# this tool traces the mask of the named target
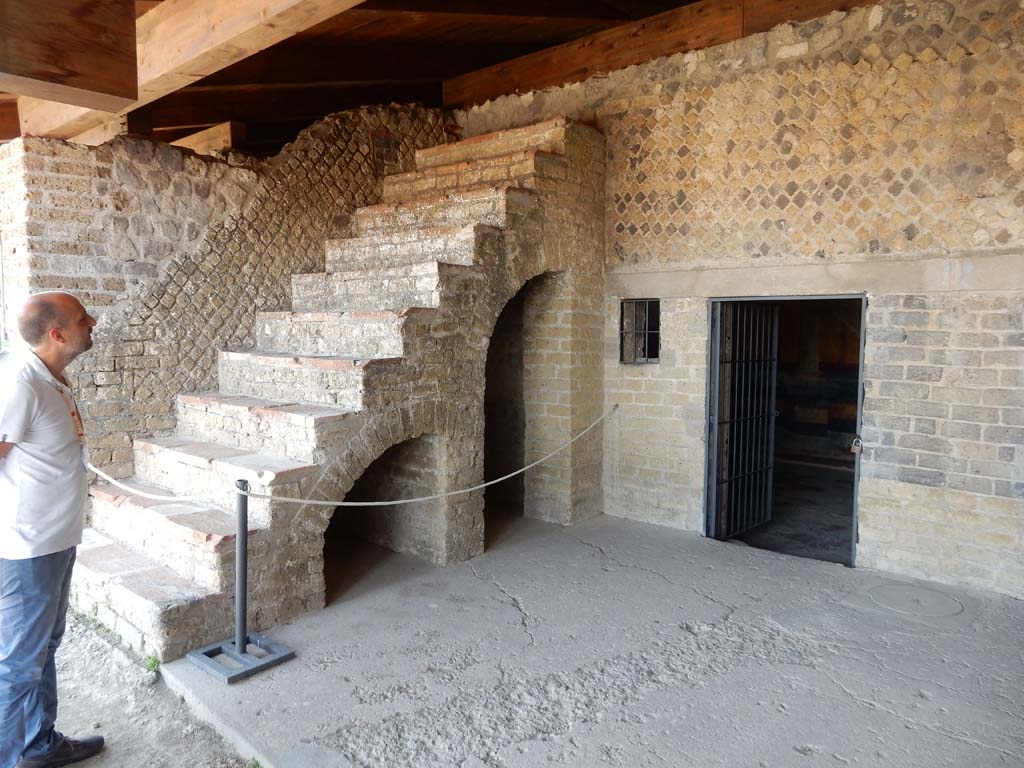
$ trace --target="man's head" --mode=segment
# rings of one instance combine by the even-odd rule
[[[92,328],[96,325],[96,321],[76,298],[65,292],[46,292],[33,295],[27,300],[18,316],[18,325],[21,336],[37,354],[52,355],[66,365],[92,347]]]

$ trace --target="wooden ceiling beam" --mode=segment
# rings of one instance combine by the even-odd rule
[[[157,100],[228,66],[327,20],[358,4],[360,0],[278,0],[270,5],[264,0],[166,0],[137,19],[138,72],[139,98],[129,107],[115,110],[120,115]],[[21,129],[23,134],[68,138],[108,121],[112,115],[100,111],[75,108],[27,97],[20,105]]]
[[[153,130],[207,126],[228,121],[257,122],[293,121],[318,118],[333,112],[369,104],[420,102],[432,106],[440,105],[441,93],[440,82],[424,84],[348,87],[323,86],[270,90],[264,87],[229,90],[184,89],[147,106]]]
[[[115,111],[130,104],[137,98],[135,9],[133,0],[48,0],[44,4],[34,0],[4,0],[0,6],[0,90],[95,109]]]
[[[523,93],[562,84],[582,81],[594,75],[619,69],[670,54],[711,46],[740,38],[743,28],[743,0],[701,0],[692,4],[636,22],[624,25],[444,81],[444,106],[468,106],[511,93]]]

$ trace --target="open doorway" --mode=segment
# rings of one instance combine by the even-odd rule
[[[718,300],[712,302],[709,398],[709,446],[706,533],[717,539],[738,539],[750,545],[782,553],[853,565],[855,552],[855,498],[857,454],[851,452],[859,430],[863,328],[863,298]]]
[[[525,446],[524,361],[524,339],[523,335],[525,295],[525,288],[507,303],[497,320],[490,340],[486,364],[485,403],[485,480],[489,481],[513,472],[524,465]],[[524,476],[519,475],[485,489],[485,547],[490,548],[516,520],[524,515]]]
[[[553,435],[558,434],[568,395],[569,359],[573,341],[567,334],[572,311],[566,304],[570,286],[564,273],[547,272],[531,278],[506,302],[491,331],[486,362],[484,400],[484,476],[487,481],[499,479],[523,468],[527,462],[550,449]],[[563,454],[552,461],[488,487],[485,493],[485,547],[490,547],[522,524],[523,517],[553,521],[568,513],[559,463],[568,460]]]
[[[483,477],[487,481],[502,477],[522,467],[525,454],[526,412],[523,400],[523,315],[527,290],[523,288],[507,303],[498,318],[487,349],[486,379],[483,400]],[[484,548],[493,547],[523,513],[525,488],[522,474],[485,488],[483,496],[484,526]]]
[[[328,606],[340,599],[371,570],[394,552],[414,553],[430,558],[429,546],[423,543],[438,540],[434,530],[441,525],[440,502],[436,500],[393,506],[344,506],[336,508],[324,535],[324,567],[325,601]],[[376,502],[433,495],[443,490],[444,439],[434,435],[423,435],[392,446],[367,467],[345,496],[347,502]]]

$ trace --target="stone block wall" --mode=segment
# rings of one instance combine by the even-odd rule
[[[131,474],[131,435],[148,434],[174,427],[169,389],[160,385],[182,372],[193,371],[198,363],[171,328],[146,327],[145,319],[169,315],[172,300],[186,285],[182,274],[168,274],[174,259],[197,254],[210,224],[236,215],[255,186],[258,173],[172,148],[134,139],[121,139],[96,149],[54,140],[28,138],[15,141],[22,153],[22,182],[29,194],[22,218],[26,231],[27,270],[25,282],[13,284],[4,295],[11,318],[28,293],[53,289],[73,292],[99,320],[95,347],[69,370],[87,423],[88,443],[93,462],[125,476]],[[167,282],[161,293],[152,294],[153,283]]]
[[[869,439],[903,441],[893,446],[870,442],[864,458],[860,563],[918,576],[978,584],[1024,595],[1018,574],[1024,552],[1017,424],[1002,421],[1021,393],[1017,304],[1024,284],[1024,11],[1016,0],[893,1],[771,31],[713,48],[672,56],[568,86],[502,98],[456,115],[466,135],[529,123],[560,113],[595,124],[607,136],[605,362],[606,401],[624,404],[604,443],[606,512],[702,531],[708,297],[868,295],[868,333],[884,335],[893,324],[949,317],[978,327],[906,329],[937,332],[922,361],[899,360],[899,378],[873,380],[865,412]],[[621,298],[662,298],[662,363],[635,368],[618,365],[618,305]],[[938,508],[947,509],[949,541],[960,541],[960,555],[923,558],[908,531],[896,536],[896,525],[932,525]],[[932,416],[885,412],[902,394],[935,405]],[[910,420],[905,436],[898,429],[883,437],[872,423],[894,416]],[[965,358],[961,345],[971,333],[995,347],[976,356]],[[870,500],[884,498],[901,505],[898,523]],[[881,341],[870,341],[869,355],[880,354]],[[979,516],[992,520],[991,530],[975,523]],[[981,319],[1008,327],[983,328]]]
[[[821,263],[914,257],[926,252],[1011,247],[1024,238],[1020,181],[1024,168],[1024,80],[1021,63],[1024,12],[1015,0],[931,0],[927,2],[890,2],[793,26],[786,25],[724,45],[664,58],[580,83],[537,93],[504,97],[456,115],[467,136],[564,114],[595,123],[608,136],[608,266],[671,264],[675,267],[717,266],[723,259],[733,264]]]
[[[441,111],[412,107],[365,108],[331,116],[308,129],[276,157],[264,163],[233,155],[220,160],[144,140],[120,139],[95,148],[42,139],[21,139],[3,148],[0,163],[20,162],[29,200],[24,214],[12,214],[25,225],[28,274],[24,283],[4,278],[8,317],[28,292],[57,288],[74,291],[100,319],[93,351],[79,360],[71,372],[83,409],[92,461],[118,477],[132,475],[131,438],[174,429],[174,398],[178,393],[214,388],[217,350],[251,345],[256,311],[281,309],[289,304],[291,274],[323,270],[325,240],[347,233],[353,209],[379,200],[382,176],[411,168],[414,150],[446,141],[448,122]],[[4,217],[16,210],[4,198]]]

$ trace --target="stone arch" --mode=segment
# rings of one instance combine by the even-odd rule
[[[491,325],[485,365],[484,416],[484,458],[486,480],[501,476],[538,458],[563,442],[559,411],[568,396],[569,381],[558,376],[564,369],[552,364],[549,358],[562,354],[560,346],[570,344],[568,316],[564,309],[571,296],[571,277],[563,271],[544,271],[525,280],[519,288],[498,310]],[[567,456],[559,455],[522,476],[521,480],[509,481],[509,492],[491,491],[491,500],[501,499],[527,516],[557,522],[568,522],[571,514],[557,488],[566,478],[568,467]],[[512,346],[511,351],[494,346]]]
[[[465,467],[465,463],[451,460],[467,433],[467,424],[459,425],[459,404],[439,399],[396,404],[353,414],[333,445],[325,449],[319,474],[305,482],[301,492],[308,499],[347,499],[362,477],[390,452],[399,451],[399,459],[411,458],[401,455],[403,447],[412,448],[413,457],[430,462],[431,492],[441,492],[460,486],[467,474],[448,471],[452,465]],[[376,508],[372,514],[378,518],[375,526],[355,524],[355,531],[390,549],[412,553],[436,564],[444,564],[476,554],[482,547],[482,502],[459,497],[402,508]],[[297,527],[306,543],[303,550],[309,559],[309,571],[316,588],[323,596],[323,543],[331,518],[350,508],[304,507],[295,514],[309,523]],[[383,489],[378,499],[402,497],[415,483],[395,483],[393,489]],[[479,547],[472,546],[477,538],[481,543]]]

